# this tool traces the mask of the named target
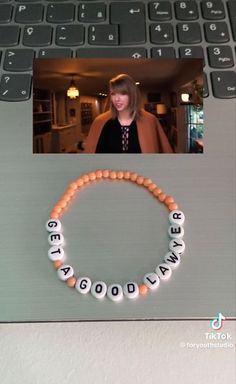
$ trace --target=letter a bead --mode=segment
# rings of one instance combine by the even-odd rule
[[[65,281],[74,275],[74,272],[72,266],[68,265],[62,265],[57,271],[59,279],[63,281]]]
[[[121,285],[117,284],[111,284],[113,285],[109,285],[107,291],[107,296],[113,301],[120,301],[123,297],[123,290]]]
[[[165,263],[164,263],[157,265],[156,272],[157,274],[161,280],[165,280],[169,279],[172,273],[172,271],[169,265]]]

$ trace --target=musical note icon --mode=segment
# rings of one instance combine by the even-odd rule
[[[217,330],[218,330],[222,327],[223,323],[223,320],[227,319],[226,318],[222,313],[218,313],[217,317],[212,320],[211,320],[210,324],[212,329]]]

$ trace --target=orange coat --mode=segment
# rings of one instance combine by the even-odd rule
[[[142,109],[140,118],[136,120],[138,136],[142,154],[143,153],[173,153],[173,149],[172,149],[161,125],[157,118],[152,114]],[[85,143],[85,149],[84,153],[96,153],[96,148],[100,135],[105,124],[111,117],[111,112],[109,111],[98,116],[93,122],[90,129],[87,139]]]

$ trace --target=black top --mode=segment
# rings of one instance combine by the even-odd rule
[[[136,122],[134,121],[128,126],[121,126],[117,118],[115,119],[111,119],[106,122],[103,128],[98,141],[96,149],[96,153],[141,153],[141,148],[139,142]]]

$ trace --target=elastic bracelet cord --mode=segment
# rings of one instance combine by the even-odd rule
[[[89,293],[97,299],[101,299],[106,296],[114,302],[120,301],[124,296],[129,299],[133,299],[139,296],[145,296],[149,290],[153,290],[157,288],[161,281],[169,280],[173,270],[180,264],[181,256],[184,252],[185,248],[185,244],[183,240],[184,230],[183,226],[185,219],[184,213],[180,211],[173,197],[165,194],[150,178],[146,178],[134,172],[128,171],[102,170],[95,170],[97,171],[81,175],[78,179],[69,184],[68,188],[53,208],[50,214],[50,217],[46,224],[46,228],[49,233],[48,240],[50,247],[48,254],[49,259],[53,262],[54,267],[57,271],[59,279],[65,282],[69,288],[75,288],[79,293],[84,295]],[[60,220],[75,194],[83,187],[95,181],[108,179],[111,180],[120,180],[132,182],[141,187],[145,188],[160,202],[164,204],[169,212],[169,219],[170,225],[168,229],[168,234],[170,238],[169,249],[165,255],[162,263],[157,265],[155,271],[146,273],[141,284],[132,281],[127,282],[123,285],[116,283],[108,285],[103,281],[96,281],[92,282],[90,278],[86,276],[76,276],[73,267],[65,262],[65,254],[63,246],[64,238],[62,231],[62,224]]]

